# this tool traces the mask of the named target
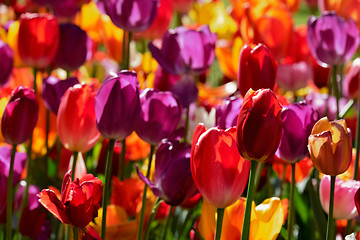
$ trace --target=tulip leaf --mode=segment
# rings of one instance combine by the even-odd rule
[[[308,207],[303,198],[303,195],[300,194],[297,187],[295,187],[294,198],[294,200],[296,212],[300,218],[303,223],[305,223],[308,221],[309,217],[308,211]]]

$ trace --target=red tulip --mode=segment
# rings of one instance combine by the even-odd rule
[[[275,95],[270,89],[261,89],[254,92],[251,88],[246,94],[243,101],[243,104],[240,110],[237,123],[237,146],[240,153],[243,157],[249,160],[256,160],[262,162],[274,155],[279,145],[282,133],[282,125],[281,112],[282,108]]]
[[[238,77],[238,81],[240,93],[244,96],[249,89],[257,90],[263,88],[269,88],[273,90],[275,83],[276,74],[277,68],[277,64],[273,57],[271,53],[265,45],[260,43],[253,47],[254,46],[245,45],[242,49],[240,55]]]
[[[55,56],[57,52],[59,41],[59,27],[57,22],[54,16],[46,14],[27,13],[20,16],[20,21],[18,37],[18,49],[20,57],[26,65],[40,69],[44,69],[51,63]]]
[[[205,199],[217,208],[224,208],[231,205],[237,201],[241,195],[247,183],[250,167],[250,162],[241,157],[236,148],[235,136],[236,132],[235,126],[224,131],[218,127],[207,130],[203,124],[198,124],[194,132],[191,150],[191,171],[195,184],[202,195]]]
[[[91,174],[84,175],[81,179],[77,178],[75,181],[71,182],[71,169],[65,175],[63,180],[61,192],[61,199],[59,200],[54,191],[49,189],[42,190],[39,194],[39,202],[50,212],[63,223],[72,225],[76,227],[83,228],[87,226],[94,217],[97,217],[101,202],[103,187],[101,180],[95,177]]]
[[[95,106],[95,93],[89,85],[84,83],[82,84],[77,84],[67,90],[62,98],[58,111],[57,122],[57,129],[59,134],[59,138],[65,148],[71,151],[81,152],[85,152],[91,149],[99,139],[100,135],[96,127]]]

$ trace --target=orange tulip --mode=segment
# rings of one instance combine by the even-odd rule
[[[95,112],[95,93],[89,85],[84,83],[80,84],[77,84],[67,90],[62,98],[59,108],[57,118],[57,127],[60,141],[61,141],[65,148],[71,151],[81,152],[85,152],[91,149],[99,139],[100,135],[96,127]]]
[[[345,120],[341,120],[330,122],[327,117],[323,117],[313,127],[311,135],[309,136],[308,145],[309,152],[315,168],[320,172],[328,175],[335,176],[345,172],[348,169],[352,159],[352,141],[350,129],[347,128]]]

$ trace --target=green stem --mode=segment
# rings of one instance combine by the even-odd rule
[[[359,162],[360,144],[360,94],[358,94],[358,112],[357,117],[356,134],[355,144],[356,150],[356,154],[354,168],[354,180],[358,180],[359,174]],[[360,83],[360,75],[359,77],[359,85]]]
[[[291,163],[291,181],[290,192],[289,211],[288,226],[287,239],[290,240],[291,240],[293,234],[294,216],[294,208],[295,210],[294,201],[295,182],[295,163]]]
[[[105,180],[103,196],[102,203],[103,213],[102,217],[101,238],[103,240],[105,240],[106,224],[106,219],[107,207],[110,194],[111,179],[112,171],[112,167],[113,151],[115,143],[115,139],[110,139],[109,143],[108,144],[107,154],[105,170]]]
[[[71,227],[73,228],[73,240],[78,240],[78,231],[76,227],[75,226]]]
[[[255,191],[256,191],[260,182],[261,175],[264,164],[264,162],[260,162],[257,167],[256,169],[255,178],[255,182],[254,187]]]
[[[33,89],[36,97],[37,91],[37,84],[36,80],[37,76],[37,70],[35,67],[33,70]]]
[[[165,240],[167,235],[167,231],[169,227],[170,222],[172,215],[173,210],[173,206],[171,206],[169,212],[169,213],[166,220],[165,227],[162,232],[162,240]]]
[[[253,160],[251,160],[251,167],[250,171],[248,187],[246,204],[244,220],[243,225],[241,240],[247,240],[249,239],[250,223],[251,211],[251,207],[253,199],[254,192],[254,181],[255,173],[257,165],[257,161]]]
[[[332,71],[332,83],[334,95],[336,99],[336,114],[338,120],[339,118],[339,93],[337,81],[337,66],[333,66]]]
[[[334,230],[333,227],[334,227],[333,220],[333,212],[334,202],[334,198],[335,182],[336,176],[331,176],[330,196],[329,208],[329,212],[327,226],[326,240],[333,240],[333,234],[332,234]]]
[[[280,191],[280,198],[282,198],[282,196],[284,185],[286,181],[286,174],[287,164],[283,164],[282,180],[281,182]]]
[[[339,95],[341,99],[343,96],[343,74],[344,64],[341,64],[339,69],[340,73],[339,71],[340,79],[340,86]]]
[[[12,240],[12,217],[13,189],[13,180],[14,164],[16,149],[16,148],[17,145],[15,143],[12,147],[11,156],[10,166],[7,184],[7,213],[6,232],[6,239],[8,240]]]
[[[56,145],[57,150],[56,163],[56,167],[55,171],[57,177],[58,176],[59,166],[60,166],[61,154],[62,144],[59,138],[57,137],[56,141],[57,143],[57,147]]]
[[[161,198],[157,198],[152,209],[152,211],[147,224],[144,237],[145,240],[148,239],[149,239],[150,230],[151,226],[151,224],[154,218],[162,200]]]
[[[145,184],[143,192],[142,201],[142,207],[140,213],[140,219],[138,232],[137,239],[140,240],[142,239],[142,235],[144,223],[144,219],[146,204],[146,199],[147,185]],[[149,162],[146,177],[149,178],[151,170],[152,158],[154,153],[155,147],[156,146],[151,145],[149,157]]]
[[[180,236],[181,240],[182,238],[185,233],[185,231],[187,224],[190,220],[193,214],[194,210],[194,208],[193,208],[189,210],[188,211],[182,227],[180,231]]]
[[[122,148],[119,161],[120,161],[119,163],[119,167],[118,178],[122,181],[124,180],[125,172],[125,162],[126,146],[126,139],[123,139],[122,142]]]
[[[186,110],[186,115],[185,126],[184,141],[186,144],[187,140],[187,136],[189,121],[189,107],[190,109],[189,105]]]
[[[78,156],[78,152],[76,151],[73,152],[73,156],[72,171],[72,178],[73,182],[75,180],[76,164]]]
[[[71,238],[71,228],[70,230],[71,226],[66,224],[65,227],[65,231],[64,235],[65,233],[65,238],[66,240],[70,240]]]
[[[46,176],[47,178],[48,174],[48,163],[49,147],[49,139],[50,123],[50,112],[47,108],[46,111],[46,125],[45,140],[46,154],[45,152],[44,160],[45,162],[44,161]]]
[[[128,31],[124,31],[123,40],[123,55],[122,53],[123,59],[122,58],[123,62],[124,69],[129,69],[130,65],[130,44],[132,36],[132,32]]]
[[[339,118],[341,119],[345,117],[345,116],[350,110],[353,106],[355,102],[354,99],[350,99],[348,102],[343,108],[340,113]]]
[[[225,209],[223,208],[218,208],[217,211],[217,221],[215,233],[215,240],[220,240],[221,235],[222,227],[224,212]]]

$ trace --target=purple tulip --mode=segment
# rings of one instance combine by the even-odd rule
[[[86,32],[76,25],[69,23],[60,24],[60,38],[58,50],[54,60],[55,64],[59,67],[67,71],[72,71],[77,69],[84,64],[87,58],[88,52],[87,45],[88,37]]]
[[[175,75],[188,74],[202,74],[209,68],[213,61],[215,56],[215,49],[216,35],[210,31],[209,26],[203,25],[197,30],[187,28],[182,26],[177,28],[168,30],[163,37],[161,50],[151,43],[149,44],[149,48],[153,56],[165,71]]]
[[[198,97],[198,89],[193,76],[191,75],[183,75],[180,80],[175,83],[170,89],[170,91],[177,95],[179,98],[184,108],[188,108],[191,103],[196,101]]]
[[[0,68],[0,87],[6,85],[9,80],[10,76],[12,72],[14,59],[13,58],[13,54],[14,56],[12,49],[6,44],[0,40],[0,57],[1,61]]]
[[[216,107],[216,126],[219,126],[220,128],[225,130],[231,127],[236,126],[237,122],[238,115],[243,102],[243,99],[238,97],[233,96],[223,101],[222,105]]]
[[[140,115],[140,119],[136,128],[136,131],[140,138],[152,145],[156,146],[160,143],[162,139],[166,138],[171,139],[175,133],[175,131],[180,120],[182,112],[182,106],[180,101],[173,93],[169,92],[159,92],[158,90],[146,88],[140,95],[141,110]]]
[[[138,80],[135,72],[127,71],[128,70],[112,75],[108,75],[97,94],[95,98],[95,106],[96,122],[98,130],[105,138],[119,140],[123,140],[134,131],[140,115],[140,105],[138,85]]]
[[[279,64],[277,70],[276,77],[278,86],[284,90],[287,91],[294,91],[298,90],[307,86],[308,80],[310,80],[312,76],[311,67],[307,62],[301,61],[302,62],[298,62],[287,64]]]
[[[11,96],[5,108],[1,121],[1,129],[3,136],[8,143],[13,145],[22,143],[29,139],[37,122],[38,117],[38,113],[39,107],[33,90],[31,90],[22,86],[18,86],[15,90],[12,91]]]
[[[157,10],[159,2],[159,0],[100,0],[100,5],[103,5],[105,11],[112,21],[116,26],[125,30],[133,32],[137,32],[145,30],[150,27],[154,20],[157,14]]]
[[[148,185],[149,185],[155,195],[161,198],[170,205],[175,206],[179,205],[185,202],[197,192],[197,190],[192,177],[190,167],[190,163],[191,147],[184,143],[180,143],[177,141],[171,141],[165,139],[160,144],[156,153],[155,168],[155,177],[153,182],[148,179],[137,169],[139,177]]]
[[[311,16],[308,21],[307,40],[311,53],[320,64],[326,64],[332,66],[340,65],[351,59],[358,47],[360,39],[359,38],[359,30],[358,30],[355,22],[350,18],[346,21],[334,12],[325,12],[321,17],[317,18],[315,16]]]
[[[11,152],[12,150],[9,146],[5,145],[5,146],[0,147],[0,188],[2,192],[0,195],[0,215],[6,214],[7,188],[7,181],[9,174],[11,156]],[[21,174],[24,168],[27,156],[26,153],[16,152],[14,162],[13,187],[14,186],[18,184],[20,180]]]
[[[281,114],[282,118],[283,126],[281,140],[278,148],[276,154],[278,157],[288,162],[295,162],[300,160],[305,157],[308,153],[308,138],[314,125],[319,118],[317,112],[309,105],[304,102],[299,102],[283,107]]]
[[[62,97],[68,88],[74,86],[74,85],[79,83],[78,79],[76,77],[72,77],[62,80],[50,75],[50,76],[44,79],[43,80],[43,86],[42,84],[43,91],[42,93],[44,102],[46,107],[51,111],[56,114],[57,114],[58,110],[61,100]]]
[[[75,16],[77,12],[81,11],[80,10],[80,7],[75,0],[63,0],[61,1],[55,1],[52,3],[52,7],[54,11],[54,15],[58,17],[69,18],[71,18]]]

